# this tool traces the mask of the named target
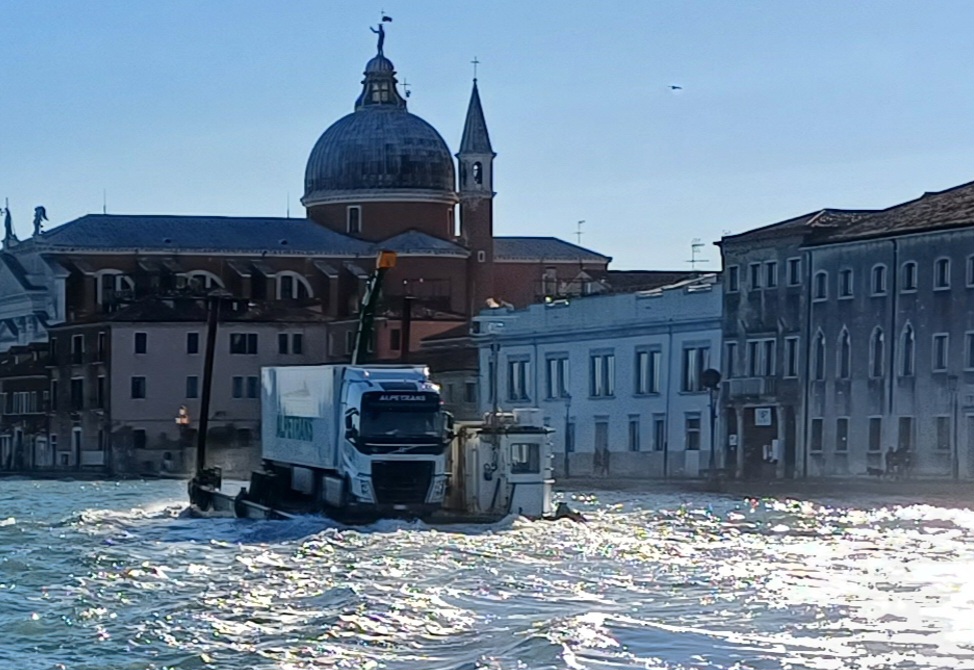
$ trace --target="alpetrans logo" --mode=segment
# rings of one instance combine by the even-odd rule
[[[282,415],[278,415],[277,419],[276,432],[278,438],[295,440],[309,442],[313,442],[313,423],[311,419],[306,417],[298,417]]]
[[[378,402],[423,402],[429,400],[428,396],[424,394],[408,393],[384,393],[378,397]]]

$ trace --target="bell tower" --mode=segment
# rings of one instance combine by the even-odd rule
[[[494,250],[492,204],[494,195],[493,186],[493,161],[496,156],[492,149],[475,77],[458,154],[460,215],[460,241],[470,252],[467,275],[467,292],[470,315],[475,315],[486,306],[487,299],[494,296]]]

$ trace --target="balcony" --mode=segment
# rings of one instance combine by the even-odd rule
[[[724,391],[728,397],[732,398],[755,397],[753,398],[772,396],[776,393],[776,377],[747,377],[745,378],[733,378],[726,381]]]

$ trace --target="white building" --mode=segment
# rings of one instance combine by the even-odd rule
[[[482,411],[490,411],[496,402],[498,408],[539,407],[555,432],[555,468],[558,475],[580,476],[599,474],[640,477],[695,477],[708,468],[710,455],[710,393],[700,384],[700,373],[707,368],[720,369],[722,297],[716,274],[709,274],[651,291],[561,300],[516,311],[506,308],[486,310],[474,319],[473,333],[479,344]]]

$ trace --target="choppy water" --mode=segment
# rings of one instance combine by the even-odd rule
[[[513,519],[489,528],[433,528],[391,521],[356,531],[315,519],[281,522],[177,518],[185,503],[181,482],[104,483],[0,481],[0,668],[88,670],[379,668],[402,670],[706,668],[974,668],[974,511],[924,506],[819,505],[768,501],[755,505],[718,497],[614,493],[583,496],[575,503],[592,519],[589,524],[527,522]]]

